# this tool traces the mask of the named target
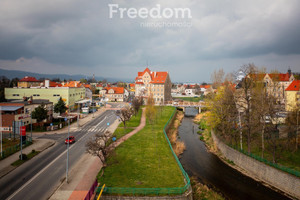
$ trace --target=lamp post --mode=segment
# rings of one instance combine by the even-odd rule
[[[69,142],[70,144],[69,140],[70,128],[70,119],[68,115],[65,119],[66,122],[68,119],[68,135],[67,140],[68,138],[67,142],[68,140],[67,147],[67,153],[66,168],[66,181],[68,184],[68,172],[69,158]]]
[[[30,113],[31,121],[31,143],[32,141],[32,112]]]

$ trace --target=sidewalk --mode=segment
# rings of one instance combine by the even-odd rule
[[[99,158],[91,155],[86,152],[80,159],[72,168],[69,174],[69,179],[67,184],[65,180],[49,199],[51,200],[60,200],[64,199],[75,200],[80,200],[84,199],[90,189],[92,185],[95,181],[98,173],[102,167],[102,163],[101,163]],[[118,126],[120,122],[117,120],[109,127],[108,131],[113,132]]]
[[[64,199],[73,200],[81,200],[85,198],[87,194],[94,182],[99,172],[102,167],[102,163],[100,161],[98,157],[92,156],[86,153],[73,167],[70,172],[70,176],[69,183],[63,182],[62,184],[50,198],[50,200],[60,200]],[[143,110],[141,121],[139,126],[134,130],[124,136],[108,147],[110,148],[115,148],[123,142],[139,131],[145,126],[146,122],[145,111],[145,107]],[[109,128],[109,132],[114,132],[120,123],[117,119]]]
[[[33,137],[38,137],[45,134],[59,134],[66,133],[68,130],[68,126],[66,126],[61,129],[51,131],[43,132],[33,132]],[[91,113],[86,116],[86,117],[79,119],[79,128],[83,126],[84,125],[92,119],[93,115],[92,113]],[[94,113],[94,118],[98,117],[100,115],[108,109],[110,108],[110,105],[106,105],[106,109],[105,107],[102,107]],[[73,122],[75,123],[70,124],[70,132],[75,131],[78,129],[78,127],[77,122]]]
[[[55,144],[55,141],[48,139],[37,139],[33,141],[33,144],[23,149],[22,152],[23,154],[27,154],[31,152],[33,149],[37,151],[43,151],[51,146]],[[17,167],[10,165],[14,162],[19,159],[20,151],[18,151],[12,155],[0,161],[0,178],[7,174],[11,171],[15,169]]]
[[[27,154],[31,152],[33,149],[37,151],[43,151],[48,148],[54,145],[55,141],[48,139],[38,139],[38,136],[39,137],[46,134],[60,134],[65,133],[69,130],[67,126],[59,130],[50,131],[46,132],[33,132],[32,134],[34,139],[33,140],[33,144],[23,149],[22,152],[23,154]],[[14,154],[0,161],[0,178],[4,176],[16,168],[16,167],[12,166],[11,164],[17,160],[19,159],[20,151],[19,151]],[[85,124],[91,120],[93,116],[93,114],[90,114],[84,118],[79,120],[79,127],[83,126]],[[106,108],[102,107],[96,112],[94,114],[94,117],[97,117],[111,107],[108,104]],[[70,132],[75,131],[78,129],[77,122],[76,122],[70,125]]]

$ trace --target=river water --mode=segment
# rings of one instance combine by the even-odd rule
[[[265,186],[261,183],[254,180],[234,169],[230,167],[219,159],[215,154],[208,152],[204,143],[199,138],[197,131],[199,130],[197,125],[193,123],[193,118],[185,116],[178,130],[180,140],[185,143],[186,149],[181,156],[180,161],[190,177],[195,176],[200,182],[205,184],[222,194],[227,199],[241,200],[248,199],[278,200],[291,199]],[[196,111],[190,110],[191,111],[186,111],[187,115],[194,116]]]

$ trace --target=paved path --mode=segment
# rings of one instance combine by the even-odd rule
[[[102,163],[100,161],[98,157],[92,156],[86,153],[71,170],[69,183],[64,182],[55,193],[51,196],[50,200],[59,200],[63,199],[74,200],[79,200],[84,199],[93,183],[94,183],[97,175],[102,167]],[[140,125],[133,130],[133,131],[122,137],[114,143],[109,146],[109,148],[115,148],[123,142],[142,129],[146,124],[145,109],[144,107],[141,119]],[[117,119],[110,127],[109,131],[114,132],[120,123]]]
[[[119,139],[115,142],[111,144],[108,148],[110,149],[114,149],[115,148],[125,141],[133,135],[140,131],[142,129],[143,129],[146,124],[146,120],[145,113],[146,115],[145,109],[147,108],[143,108],[143,109],[140,125],[137,127],[132,131]]]

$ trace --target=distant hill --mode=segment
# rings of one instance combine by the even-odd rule
[[[86,79],[92,78],[92,76],[78,75],[59,74],[42,74],[24,71],[16,70],[10,70],[0,69],[0,76],[5,76],[10,79],[11,79],[16,77],[20,79],[26,76],[31,76],[36,78],[37,79],[42,78],[46,78],[50,79],[59,78],[60,80],[64,80],[64,79],[68,80],[70,79],[75,80],[79,80],[82,78],[88,78]],[[98,81],[105,79],[110,82],[122,81],[126,82],[130,82],[130,80],[128,79],[118,80],[114,78],[108,78],[95,76],[95,79]]]

